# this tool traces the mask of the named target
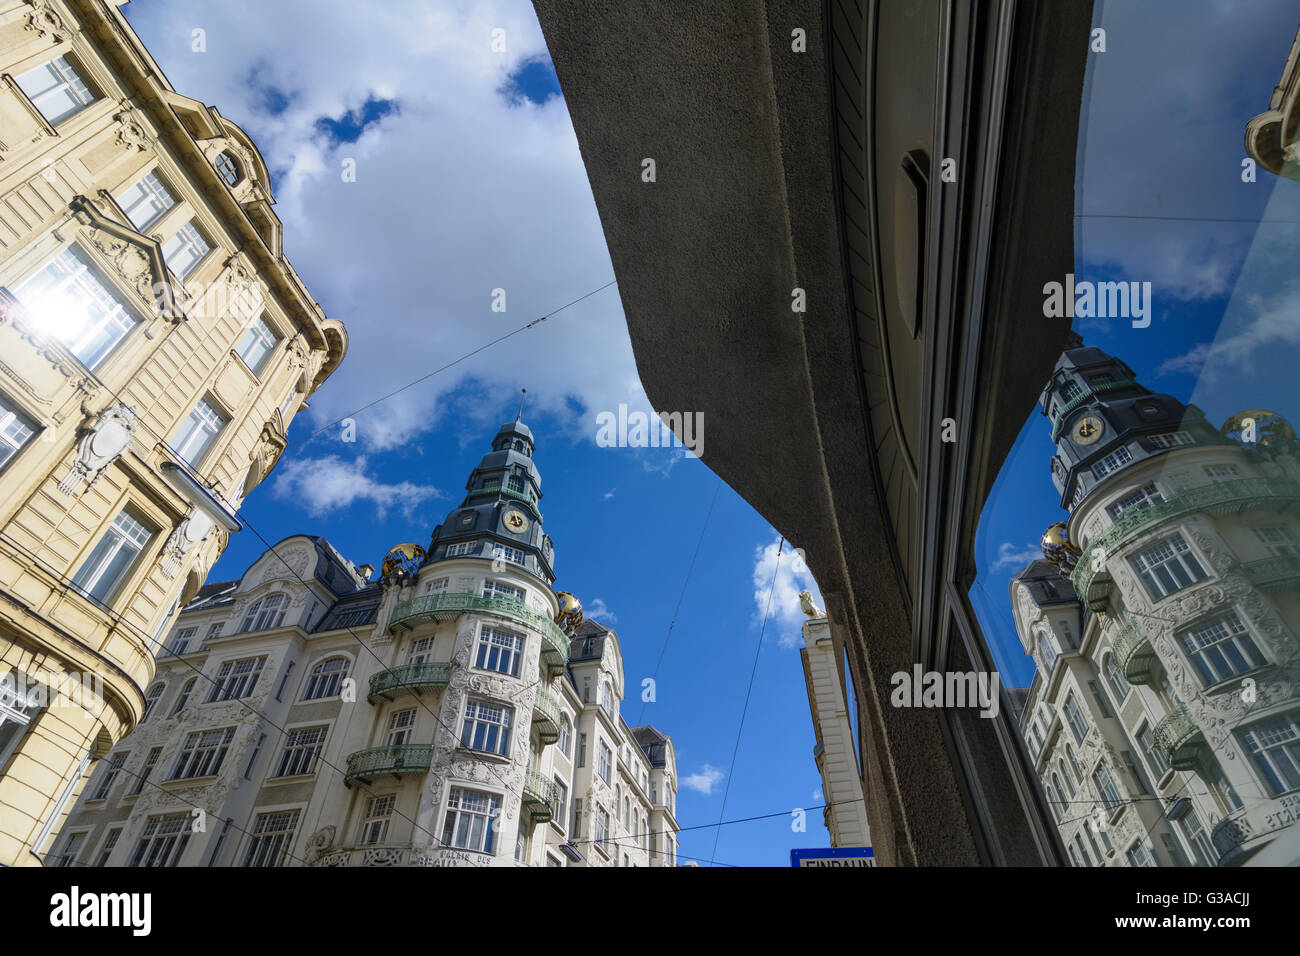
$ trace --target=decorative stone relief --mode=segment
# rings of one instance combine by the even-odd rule
[[[210,517],[196,506],[172,533],[163,549],[164,558],[161,567],[162,572],[168,579],[172,578],[184,557],[212,531],[214,526]]]
[[[35,33],[40,38],[51,36],[55,42],[59,43],[66,39],[69,34],[68,28],[59,13],[51,7],[47,0],[26,0],[27,4],[31,9],[27,13],[26,30]]]
[[[151,134],[142,114],[128,103],[123,101],[121,110],[113,116],[117,124],[116,141],[124,147],[141,151],[152,148],[157,144],[157,140]]]
[[[134,408],[118,403],[102,412],[83,437],[79,446],[77,457],[68,473],[58,486],[59,491],[66,495],[76,495],[85,486],[86,490],[94,486],[105,470],[129,448],[136,429],[137,414]]]

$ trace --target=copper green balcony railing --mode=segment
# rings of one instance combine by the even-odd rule
[[[531,769],[525,773],[522,795],[524,805],[529,809],[535,822],[547,822],[554,818],[557,804],[557,791],[554,782],[539,772]]]
[[[428,689],[446,686],[449,680],[452,666],[450,662],[417,662],[395,667],[378,673],[370,677],[368,701],[373,704],[379,699],[390,700],[401,694],[412,693],[418,695]]]
[[[1148,684],[1151,679],[1156,656],[1150,641],[1139,625],[1131,620],[1125,622],[1115,635],[1112,644],[1117,663],[1129,684]]]
[[[542,660],[549,679],[563,672],[569,657],[569,639],[552,619],[530,609],[522,602],[513,598],[501,597],[486,598],[472,592],[455,592],[425,595],[399,602],[391,614],[388,626],[390,633],[400,629],[408,629],[428,621],[444,622],[455,619],[466,613],[485,614],[517,622],[540,632],[542,639]]]
[[[1262,590],[1277,588],[1300,579],[1300,554],[1289,556],[1276,556],[1244,564],[1242,570],[1254,586]]]
[[[472,489],[467,493],[467,500],[482,497],[502,495],[526,502],[537,512],[540,520],[541,516],[538,498],[530,492],[519,492],[508,488],[502,488],[499,483],[490,483],[478,488]]]
[[[561,713],[560,707],[552,694],[544,688],[539,688],[536,695],[532,718],[533,724],[537,727],[539,740],[543,745],[554,743],[559,740],[560,735]]]
[[[351,787],[355,781],[368,784],[376,777],[387,775],[400,776],[406,774],[427,773],[431,766],[433,746],[421,744],[404,744],[367,749],[353,753],[348,758],[344,785]]]
[[[1104,561],[1134,539],[1153,530],[1158,526],[1188,515],[1237,513],[1254,508],[1284,508],[1300,502],[1300,482],[1283,478],[1251,478],[1208,484],[1180,491],[1160,502],[1125,510],[1106,532],[1090,544],[1079,558],[1072,577],[1076,592],[1093,610],[1099,610],[1106,602],[1110,573],[1104,569]],[[1093,554],[1102,554],[1102,567],[1094,571]]]
[[[1155,748],[1173,769],[1183,771],[1196,769],[1200,752],[1206,744],[1202,732],[1192,719],[1184,704],[1179,704],[1154,726],[1153,735]]]
[[[1053,421],[1052,441],[1054,442],[1059,438],[1065,420],[1075,409],[1092,400],[1094,395],[1125,388],[1135,387],[1137,383],[1130,379],[1119,380],[1119,381],[1097,384],[1090,389],[1082,392],[1063,406],[1058,412]]]

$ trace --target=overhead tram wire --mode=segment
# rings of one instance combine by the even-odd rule
[[[667,633],[658,658],[653,676],[656,686],[659,672],[690,580],[722,483],[719,476],[712,499],[701,528],[699,537],[673,613]],[[644,716],[646,702],[643,698],[641,708],[636,723],[640,725]]]
[[[467,360],[489,348],[537,325],[578,303],[618,283],[615,279],[598,288],[591,291],[511,331],[400,387],[356,409],[294,441],[287,442],[285,448],[305,443],[352,417],[365,411]]]
[[[741,717],[738,728],[719,817],[719,824],[724,816],[736,764],[748,708],[751,697],[767,621],[769,617],[784,544],[784,537],[781,536],[767,602],[767,606],[761,626]],[[721,832],[720,827],[716,832],[711,858],[716,858],[716,851]]]

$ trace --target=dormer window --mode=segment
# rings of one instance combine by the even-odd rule
[[[1079,384],[1072,379],[1068,379],[1063,384],[1060,391],[1063,399],[1067,402],[1071,401],[1080,394],[1082,390]]]
[[[216,156],[215,167],[222,178],[229,186],[234,187],[240,182],[242,178],[238,165],[232,156],[224,150]]]

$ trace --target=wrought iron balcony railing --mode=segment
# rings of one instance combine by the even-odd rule
[[[466,613],[486,614],[514,621],[538,631],[542,637],[542,660],[551,678],[563,672],[568,660],[570,640],[552,619],[527,607],[523,602],[507,597],[485,597],[472,592],[450,592],[424,595],[399,602],[390,616],[388,627],[390,633],[399,629],[409,629],[425,621],[445,621],[454,619]]]
[[[399,666],[377,673],[370,678],[368,699],[372,704],[378,699],[391,700],[400,694],[409,693],[419,694],[424,690],[447,685],[453,664],[446,662],[418,662]]]
[[[1192,719],[1185,705],[1179,704],[1154,725],[1152,739],[1158,752],[1174,770],[1195,770],[1200,750],[1206,745],[1202,732]]]
[[[544,744],[555,743],[560,738],[561,710],[553,695],[546,688],[538,688],[535,700],[532,719],[538,730],[539,740]]]
[[[554,818],[557,807],[557,789],[553,781],[537,771],[529,769],[525,774],[522,796],[524,804],[530,811],[535,822],[547,822]]]
[[[345,785],[349,787],[355,782],[369,783],[374,777],[390,774],[394,776],[416,773],[427,773],[431,766],[433,746],[428,744],[403,744],[367,749],[353,753],[348,757]]]
[[[1300,555],[1290,555],[1288,556],[1276,556],[1243,564],[1242,570],[1254,586],[1263,590],[1276,588],[1300,578]]]
[[[1113,637],[1113,648],[1117,663],[1129,684],[1146,684],[1150,682],[1156,656],[1153,648],[1146,634],[1136,622],[1128,619]]]

